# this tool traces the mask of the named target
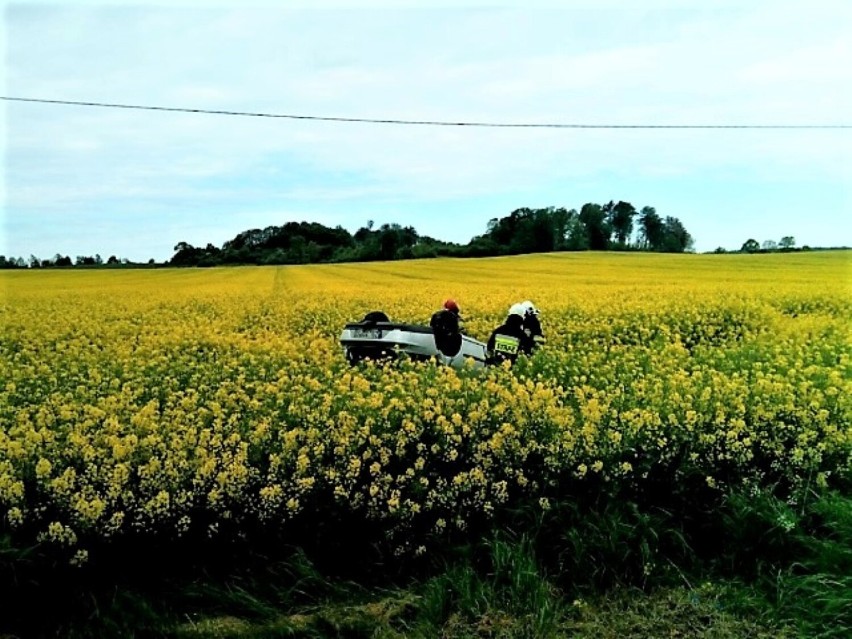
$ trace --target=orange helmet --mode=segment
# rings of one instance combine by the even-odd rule
[[[455,300],[451,299],[447,299],[444,303],[443,308],[457,315],[460,313],[460,309],[458,305]]]

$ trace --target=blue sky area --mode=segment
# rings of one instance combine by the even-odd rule
[[[112,2],[6,3],[3,8],[3,96],[339,117],[538,123],[675,125],[679,124],[852,125],[852,3],[845,0],[717,2],[682,1],[474,3],[435,9],[415,2],[312,3],[150,2],[142,6]],[[220,244],[243,230],[304,220],[356,229],[368,222],[398,222],[440,239],[463,242],[485,231],[488,220],[524,206],[580,208],[585,202],[627,201],[679,218],[693,235],[696,250],[737,249],[750,237],[761,242],[792,234],[799,246],[852,246],[852,130],[590,130],[404,126],[130,110],[0,101],[4,168],[1,252],[8,256],[115,255],[137,261],[169,259],[177,242]]]

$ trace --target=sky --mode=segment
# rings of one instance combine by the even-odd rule
[[[0,39],[6,54],[0,75],[3,96],[11,97],[312,116],[464,122],[648,125],[852,125],[852,3],[848,0],[677,0],[545,2],[216,2],[60,2],[4,2]],[[798,246],[852,246],[852,129],[620,129],[512,128],[371,124],[60,105],[0,100],[0,139],[3,160],[1,253],[7,256],[112,255],[134,261],[168,260],[178,242],[220,245],[244,230],[305,220],[356,230],[368,222],[412,225],[423,235],[463,243],[485,232],[488,221],[522,207],[580,208],[586,202],[626,201],[681,220],[701,252],[793,236]]]

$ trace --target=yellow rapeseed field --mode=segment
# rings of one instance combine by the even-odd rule
[[[64,549],[73,562],[85,562],[91,549],[119,535],[215,535],[247,525],[283,525],[331,504],[385,525],[404,551],[418,551],[420,537],[459,529],[519,498],[542,507],[589,482],[640,482],[660,468],[671,469],[676,479],[700,478],[711,490],[733,484],[783,483],[793,489],[825,487],[852,465],[852,251],[761,255],[558,254],[472,260],[445,259],[389,263],[207,269],[10,271],[0,274],[3,319],[0,346],[0,531]],[[460,302],[468,333],[484,341],[512,303],[531,298],[540,309],[548,345],[513,368],[455,370],[430,363],[348,367],[337,339],[344,324],[376,309],[404,322],[425,323],[447,296]]]

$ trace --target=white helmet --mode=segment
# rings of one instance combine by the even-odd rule
[[[508,315],[516,315],[523,318],[525,315],[526,311],[525,307],[521,304],[516,303],[510,307]]]
[[[525,300],[519,304],[524,310],[524,315],[539,315],[540,313],[539,309],[529,300]]]

